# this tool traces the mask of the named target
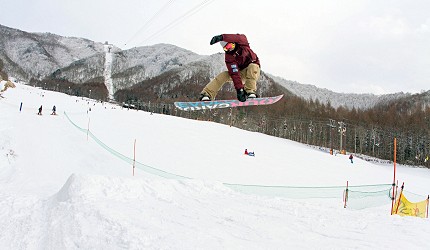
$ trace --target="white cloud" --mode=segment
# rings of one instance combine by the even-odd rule
[[[370,17],[367,21],[362,23],[363,27],[361,27],[371,33],[381,36],[401,36],[405,35],[411,31],[407,24],[402,18],[398,18],[391,16],[383,16],[381,17]]]
[[[425,23],[420,24],[416,31],[418,32],[416,33],[421,33],[423,34],[430,33],[430,19],[427,19]]]

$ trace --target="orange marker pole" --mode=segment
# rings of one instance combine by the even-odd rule
[[[394,138],[394,159],[393,157],[394,165],[394,174],[392,188],[393,189],[392,194],[392,200],[391,215],[393,214],[394,202],[395,198],[394,193],[395,195],[394,191],[396,175],[396,146],[397,142],[396,144],[396,138]]]
[[[133,175],[134,177],[135,169],[135,164],[136,152],[135,148],[136,150],[136,138],[134,141],[134,151],[133,166]]]
[[[397,205],[395,214],[396,213],[397,214],[398,213],[398,209],[400,205],[400,199],[401,199],[404,187],[404,181],[401,187],[401,191],[399,197],[399,203]]]

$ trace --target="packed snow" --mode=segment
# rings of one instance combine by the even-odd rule
[[[323,151],[296,142],[206,121],[198,121],[171,116],[126,109],[111,104],[39,89],[17,83],[15,88],[3,92],[0,103],[0,249],[430,249],[430,224],[428,219],[390,215],[391,203],[359,209],[344,208],[342,190],[333,198],[294,198],[275,194],[263,195],[251,192],[244,193],[230,188],[232,183],[255,187],[323,187],[353,185],[391,184],[393,180],[393,165],[373,164],[355,157],[352,164],[346,155],[331,155]],[[405,183],[405,189],[421,198],[430,193],[430,171],[426,169],[397,166],[396,179]],[[255,152],[255,157],[244,155],[245,149]],[[53,105],[57,107],[57,115],[51,115]],[[41,104],[43,108],[42,116],[36,115]],[[132,160],[135,156],[136,161],[134,170]]]

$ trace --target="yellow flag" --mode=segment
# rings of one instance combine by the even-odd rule
[[[406,198],[402,193],[401,196],[396,202],[396,207],[395,205],[396,211],[395,210],[394,213],[402,216],[413,216],[417,217],[426,218],[427,216],[427,207],[428,201],[427,199],[423,201],[415,203],[409,202]]]

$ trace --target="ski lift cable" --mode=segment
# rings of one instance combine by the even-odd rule
[[[158,31],[154,33],[147,38],[143,40],[140,44],[145,42],[165,32],[174,27],[183,21],[187,18],[193,15],[198,12],[206,6],[208,5],[215,0],[206,0],[201,3],[193,8],[174,20],[164,27]]]
[[[199,11],[204,7],[214,0],[206,0],[201,3],[185,13],[181,16],[177,18],[164,27],[158,31],[154,33],[140,43],[143,43],[167,31],[186,19]]]
[[[124,44],[125,46],[129,43],[140,33],[144,30],[164,11],[176,0],[169,0],[166,4],[161,7],[149,20],[145,22],[137,32]]]

